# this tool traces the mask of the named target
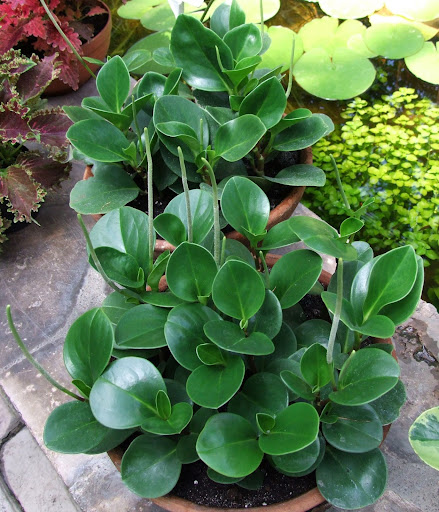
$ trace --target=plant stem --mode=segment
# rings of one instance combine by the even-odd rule
[[[209,1],[203,13],[203,14],[200,19],[201,22],[204,22],[204,20],[214,0],[209,0]]]
[[[63,31],[52,13],[46,4],[45,0],[40,0],[41,4],[45,10],[49,18],[66,43],[70,48],[78,60],[81,64],[89,73],[92,77],[96,79],[96,76],[84,60],[79,54],[78,52],[71,42],[67,37]]]
[[[211,182],[213,197],[214,221],[214,258],[216,263],[219,268],[220,265],[220,226],[219,215],[218,196],[218,192],[217,185],[214,173],[212,168],[209,162],[203,157],[202,160],[207,169]]]
[[[343,290],[343,259],[339,257],[337,268],[337,292],[336,305],[332,323],[330,333],[328,344],[327,355],[327,363],[332,365],[333,361],[333,354],[336,336],[342,308]]]
[[[260,27],[261,36],[263,35],[264,31],[264,19],[263,4],[263,0],[259,0],[260,14],[260,18],[261,22]]]
[[[148,206],[148,232],[149,254],[149,271],[150,273],[153,267],[154,249],[154,228],[153,224],[154,216],[153,205],[154,207],[153,194],[153,165],[150,144],[148,130],[146,127],[144,131],[145,148],[147,157],[147,184]]]
[[[136,110],[135,101],[134,95],[131,96],[132,101],[133,117],[135,127],[137,136],[139,140],[139,148],[141,160],[141,162],[143,162],[144,156],[144,152],[143,145],[141,139],[141,133],[137,118],[137,114]]]
[[[186,169],[184,159],[183,153],[180,146],[178,146],[178,152],[182,176],[182,180],[185,197],[187,215],[188,243],[193,243],[193,232],[192,217],[190,200]]]
[[[262,251],[259,251],[259,257],[262,263],[264,270],[265,285],[268,290],[270,288],[269,273],[268,267],[263,253]]]
[[[61,391],[70,396],[78,400],[83,401],[83,398],[70,391],[64,387],[60,384],[48,374],[44,368],[40,365],[30,353],[23,342],[15,327],[11,314],[10,305],[6,305],[6,309],[7,321],[16,342],[23,353],[30,363],[45,377],[48,382]]]
[[[294,60],[295,48],[296,39],[294,35],[292,45],[292,51],[290,61],[289,73],[287,90],[286,91],[286,98],[288,99],[292,89],[293,71]]]
[[[221,247],[221,254],[220,261],[220,265],[221,267],[224,263],[225,259],[226,245],[227,239],[224,235],[223,237]]]
[[[345,206],[348,211],[350,211],[350,205],[346,195],[344,191],[339,172],[337,164],[332,154],[328,156],[330,156],[331,161],[335,174],[338,187],[342,196],[343,201]]]

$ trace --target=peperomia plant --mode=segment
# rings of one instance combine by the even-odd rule
[[[81,397],[54,409],[47,421],[43,437],[48,448],[65,453],[97,453],[109,450],[123,442],[130,443],[122,459],[122,479],[132,491],[149,499],[171,492],[185,466],[200,459],[205,463],[208,476],[216,482],[243,485],[264,479],[260,466],[264,458],[278,471],[292,477],[316,472],[317,487],[328,501],[347,510],[367,506],[379,498],[386,485],[386,461],[378,448],[383,438],[382,426],[395,420],[406,397],[390,344],[369,345],[370,337],[391,337],[397,325],[412,314],[420,297],[424,267],[411,247],[402,247],[375,258],[367,243],[352,241],[363,224],[359,218],[366,206],[343,222],[339,233],[322,221],[298,216],[282,222],[266,233],[269,205],[265,193],[246,177],[231,177],[221,192],[221,209],[229,225],[249,237],[250,251],[236,240],[220,239],[218,193],[212,170],[208,165],[213,190],[189,190],[184,180],[184,193],[176,197],[163,217],[155,219],[156,230],[177,247],[172,254],[163,253],[153,262],[154,234],[151,230],[152,219],[138,210],[124,206],[105,215],[86,236],[91,261],[114,290],[101,305],[80,316],[69,329],[64,346],[64,362]],[[306,320],[299,302],[307,293],[320,293],[329,310],[319,319]],[[318,251],[338,258],[338,268],[326,291],[317,283],[323,267]],[[287,253],[268,270],[268,251],[302,239],[308,248]],[[20,340],[8,311],[11,328],[19,344]]]
[[[71,206],[81,213],[105,213],[124,205],[145,192],[146,168],[141,142],[149,134],[155,167],[154,182],[159,192],[169,188],[177,192],[182,191],[178,179],[181,174],[177,147],[182,148],[189,182],[194,186],[203,182],[211,184],[208,166],[212,167],[218,181],[237,175],[248,176],[266,190],[274,185],[301,186],[307,185],[322,186],[326,177],[321,169],[295,161],[288,153],[307,148],[333,130],[333,124],[327,116],[301,108],[285,115],[288,95],[281,83],[280,69],[256,69],[270,41],[255,24],[246,24],[244,14],[234,0],[231,6],[225,6],[219,19],[212,17],[210,29],[189,15],[179,15],[172,32],[170,48],[160,52],[161,62],[171,62],[175,69],[167,77],[154,72],[145,73],[130,93],[130,71],[142,63],[133,58],[127,65],[120,57],[111,58],[102,68],[97,79],[98,96],[84,99],[81,107],[66,107],[65,111],[75,123],[68,131],[68,138],[86,161],[93,164],[94,178],[76,185],[71,196]]]

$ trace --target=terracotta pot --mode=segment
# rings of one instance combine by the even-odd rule
[[[81,56],[93,58],[100,60],[104,60],[107,54],[110,43],[112,24],[111,13],[108,7],[104,2],[97,0],[97,3],[107,10],[108,19],[103,29],[90,40],[81,46]],[[72,88],[67,84],[56,78],[45,90],[44,93],[47,96],[54,96],[72,92]],[[92,77],[87,70],[79,63],[79,80],[78,87],[82,86],[85,83]],[[86,63],[94,73],[98,70],[99,66],[96,64]]]
[[[291,216],[298,205],[302,197],[306,187],[303,186],[299,187],[291,187],[291,191],[289,193],[270,213],[267,225],[267,231],[275,225],[287,219]],[[175,248],[172,244],[164,240],[156,240],[155,252],[160,253],[170,249],[171,253]],[[312,163],[312,151],[311,147],[309,147],[300,151],[300,163],[311,165]],[[244,244],[248,245],[248,240],[242,235],[236,231],[232,231],[225,236],[225,237],[237,240]],[[83,177],[84,181],[93,176],[92,167],[90,166],[86,166]],[[103,216],[100,214],[93,214],[92,216],[94,220],[98,220]]]
[[[276,512],[320,512],[325,509],[326,500],[316,487],[307,492],[290,500],[274,504],[261,507],[243,508],[225,508],[209,507],[196,504],[182,498],[170,495],[152,499],[155,504],[171,512]],[[121,463],[124,452],[122,448],[118,447],[108,452],[110,458],[118,470],[121,471]],[[326,288],[330,285],[329,284],[332,274],[323,269],[318,281]],[[271,268],[283,255],[268,254],[266,258],[267,265]],[[383,444],[392,425],[387,425],[383,427],[383,440],[380,446]],[[391,338],[385,339],[372,339],[376,342],[384,343],[393,345]],[[164,291],[168,288],[166,282],[163,277],[160,283],[160,291]],[[394,348],[392,355],[397,362],[396,352]]]

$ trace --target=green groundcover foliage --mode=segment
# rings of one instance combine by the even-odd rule
[[[439,259],[439,127],[437,123],[439,108],[437,104],[426,98],[420,98],[413,89],[401,88],[390,96],[386,96],[372,104],[358,97],[353,100],[341,114],[345,122],[337,127],[332,134],[315,145],[313,149],[315,164],[326,171],[327,180],[323,187],[308,189],[305,203],[325,219],[335,223],[344,218],[345,210],[337,185],[329,155],[334,156],[340,171],[342,181],[352,209],[358,209],[366,198],[375,196],[375,202],[365,220],[363,235],[377,252],[405,244],[411,244],[418,254],[431,261]]]

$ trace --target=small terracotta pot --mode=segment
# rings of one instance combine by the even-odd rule
[[[299,187],[291,187],[291,191],[289,193],[270,213],[267,225],[267,231],[275,225],[287,219],[291,216],[298,205],[302,197],[306,187],[304,185]],[[311,146],[300,151],[300,163],[303,164],[311,165],[313,160]],[[171,244],[164,240],[156,240],[155,252],[161,253],[167,250],[173,251],[176,248]],[[248,245],[248,240],[242,235],[236,231],[232,231],[226,235],[227,238],[237,240],[244,244]],[[93,176],[92,167],[87,165],[84,172],[83,179],[86,180]],[[92,216],[95,221],[98,221],[102,216],[102,214],[93,214]]]
[[[103,29],[90,40],[81,46],[81,56],[93,58],[103,61],[107,55],[108,49],[110,44],[112,24],[110,8],[103,2],[98,0],[96,2],[106,10],[108,17],[107,22]],[[47,96],[54,96],[72,92],[70,85],[66,84],[59,79],[55,79],[45,90],[44,93]],[[78,87],[80,87],[92,77],[87,70],[79,63],[79,80]],[[99,67],[97,64],[86,63],[93,72],[96,72]]]

